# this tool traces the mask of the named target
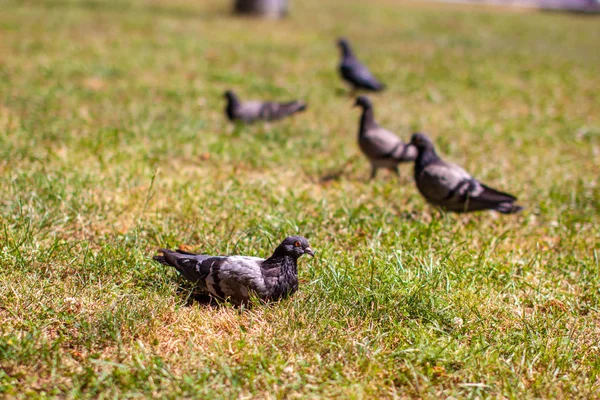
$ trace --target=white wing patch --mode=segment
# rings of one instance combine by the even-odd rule
[[[231,297],[235,299],[247,299],[250,291],[254,291],[260,295],[266,293],[266,288],[260,267],[265,260],[261,258],[241,256],[226,257],[226,262],[222,263],[217,274],[211,274],[210,279],[207,279],[207,283],[210,283],[212,289],[216,292],[218,287],[226,297]],[[217,282],[215,284],[215,277]]]

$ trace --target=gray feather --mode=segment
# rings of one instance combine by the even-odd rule
[[[240,121],[248,123],[254,122],[259,120],[268,121],[275,121],[305,110],[307,107],[305,103],[298,101],[294,101],[283,103],[272,102],[250,101],[243,102],[231,91],[227,91],[225,94],[227,101],[225,112],[228,118],[232,121]]]
[[[339,67],[339,71],[342,78],[356,89],[360,89],[372,91],[378,91],[382,90],[386,87],[376,79],[365,65],[362,64],[354,55],[350,47],[349,42],[345,39],[338,39],[338,45],[342,51],[342,58]]]
[[[229,300],[235,304],[247,303],[253,293],[263,300],[275,300],[286,296],[294,292],[298,288],[297,267],[296,260],[304,253],[312,254],[312,250],[304,238],[298,236],[286,238],[270,258],[266,259],[254,257],[240,256],[215,256],[203,255],[160,249],[163,254],[153,257],[157,261],[173,267],[183,276],[187,279],[221,300]],[[293,244],[301,243],[299,247]]]
[[[474,178],[467,172],[457,165],[445,162],[439,158],[435,152],[432,142],[423,134],[418,133],[413,135],[411,142],[417,149],[418,155],[415,161],[415,168],[414,172],[416,185],[423,197],[430,203],[446,210],[458,213],[485,210],[494,210],[504,213],[515,213],[521,211],[522,207],[513,203],[518,199],[512,195],[495,190],[483,184]]]
[[[356,105],[363,107],[363,112],[360,121],[358,137],[358,143],[361,150],[371,163],[372,171],[371,177],[374,178],[379,168],[386,168],[398,173],[398,164],[405,162],[410,162],[416,159],[417,151],[415,147],[409,144],[404,143],[401,139],[392,132],[380,127],[374,118],[373,106],[370,100],[365,96],[359,96],[356,101]]]

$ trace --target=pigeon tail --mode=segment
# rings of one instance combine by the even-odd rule
[[[290,101],[292,102],[282,103],[275,107],[275,109],[271,112],[270,119],[278,119],[306,110],[307,104],[299,101]]]
[[[166,265],[170,266],[170,265],[165,256],[166,253],[170,252],[170,250],[164,249],[160,248],[162,249],[158,249],[159,252],[163,254],[161,255],[156,255],[152,258],[156,261],[164,265]]]
[[[481,186],[484,190],[478,197],[482,198],[489,201],[498,202],[513,202],[518,199],[514,196],[504,192],[502,192],[480,183]]]
[[[386,89],[386,85],[382,83],[376,81],[374,82],[369,82],[369,83],[367,87],[369,90],[377,92],[382,91]]]
[[[468,211],[475,211],[489,209],[495,210],[504,214],[511,214],[519,212],[524,208],[513,203],[518,199],[511,195],[491,188],[483,184],[479,183],[479,186],[484,189],[478,196],[468,201]]]
[[[382,91],[387,87],[381,83],[371,76],[367,79],[360,77],[355,78],[351,82],[355,89],[363,89],[361,90],[376,92]]]
[[[208,272],[202,269],[200,264],[201,258],[206,258],[207,256],[198,255],[180,250],[174,251],[167,249],[161,249],[158,250],[163,254],[154,256],[153,259],[165,265],[173,267],[183,276],[187,279],[193,282],[204,280]]]
[[[293,113],[305,111],[307,108],[307,104],[299,101],[294,101],[284,104],[285,107],[289,107],[292,112]]]

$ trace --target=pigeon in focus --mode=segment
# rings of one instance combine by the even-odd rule
[[[459,166],[445,162],[439,158],[430,139],[422,133],[414,133],[411,139],[411,144],[417,148],[418,153],[414,168],[414,177],[418,190],[428,202],[445,210],[459,213],[484,210],[493,210],[506,214],[516,213],[522,210],[521,206],[514,204],[517,199],[512,195],[495,190],[481,183]]]
[[[271,121],[278,120],[291,115],[305,110],[307,107],[305,103],[298,101],[294,101],[283,103],[270,102],[252,101],[241,102],[236,94],[232,90],[227,90],[224,95],[227,100],[227,104],[225,110],[226,115],[230,121],[240,121],[248,123],[260,120],[267,121]]]
[[[398,163],[415,161],[417,155],[417,151],[415,147],[409,144],[404,143],[401,139],[392,132],[380,127],[375,120],[372,103],[366,96],[359,96],[356,100],[355,106],[360,106],[363,110],[360,122],[358,137],[358,144],[363,153],[370,161],[372,170],[370,179],[375,178],[378,168],[386,168],[396,173],[398,177],[400,176],[398,167]]]
[[[306,254],[315,257],[307,239],[301,236],[292,236],[286,238],[275,250],[273,254],[268,259],[244,256],[216,256],[196,254],[178,250],[158,249],[162,254],[153,258],[160,263],[174,267],[182,276],[221,300],[228,300],[236,305],[247,304],[253,292],[261,299],[265,301],[276,301],[292,294],[298,289],[297,259]]]
[[[342,52],[342,58],[339,67],[340,74],[344,80],[351,84],[354,89],[360,89],[370,91],[381,91],[386,87],[376,79],[371,73],[366,66],[361,63],[354,55],[348,41],[344,38],[340,38],[337,43]]]

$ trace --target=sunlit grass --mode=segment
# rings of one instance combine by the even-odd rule
[[[257,397],[536,397],[598,397],[599,351],[600,255],[600,90],[599,21],[587,17],[390,1],[294,1],[288,20],[266,21],[229,17],[227,4],[219,1],[5,1],[0,18],[0,393],[7,396],[115,397],[136,396],[220,398]],[[358,112],[337,74],[336,37],[348,36],[359,55],[390,89],[372,98],[378,122],[407,139],[415,129],[430,133],[444,158],[460,164],[489,185],[515,194],[527,211],[514,217],[494,214],[442,215],[424,203],[411,180],[412,168],[403,165],[401,182],[385,172],[369,184],[369,166],[356,147]],[[150,260],[157,248],[185,245],[206,253],[266,256],[283,237],[292,233],[307,235],[318,257],[300,262],[300,292],[282,303],[241,311],[228,306],[213,308],[190,302],[190,291],[175,272]],[[224,120],[222,91],[233,87],[243,98],[302,99],[310,104],[307,112],[277,123],[235,127]]]

